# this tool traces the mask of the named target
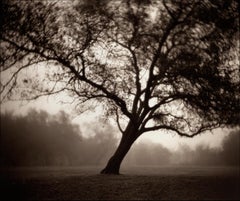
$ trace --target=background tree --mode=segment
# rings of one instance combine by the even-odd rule
[[[30,109],[25,116],[19,115],[15,115],[11,113],[0,114],[0,127],[1,131],[0,152],[0,166],[10,167],[15,166],[61,166],[102,165],[106,161],[113,150],[116,149],[117,139],[113,134],[113,127],[106,124],[103,129],[96,125],[92,125],[90,129],[91,137],[84,137],[78,125],[72,123],[69,115],[62,111],[54,115],[51,115],[45,111],[38,111],[34,109]]]
[[[20,3],[16,1],[2,2],[1,41],[1,102],[13,98],[34,99],[38,97],[66,91],[79,108],[83,105],[102,104],[107,116],[114,116],[122,136],[119,146],[101,173],[108,174],[118,174],[121,162],[136,139],[144,133],[157,130],[164,130],[176,133],[181,136],[192,137],[205,131],[224,126],[239,126],[240,99],[239,88],[240,84],[238,52],[239,48],[238,30],[239,26],[238,15],[238,2],[233,0],[219,1],[206,0],[202,1],[195,0],[185,1],[176,0],[172,1],[141,0],[104,1],[92,0],[67,2],[63,1],[25,1]],[[26,76],[26,69],[35,74],[35,69],[43,69],[36,80]]]

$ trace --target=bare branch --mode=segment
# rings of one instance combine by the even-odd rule
[[[116,113],[116,121],[119,129],[122,134],[124,133],[124,131],[121,126],[120,123],[119,118],[118,109],[117,107],[115,111]]]
[[[142,131],[142,133],[152,131],[161,130],[161,129],[163,130],[172,131],[178,134],[179,136],[184,137],[192,138],[197,135],[199,135],[199,134],[204,132],[205,131],[211,130],[219,127],[220,126],[217,122],[216,124],[205,126],[200,127],[198,130],[192,133],[188,133],[182,132],[178,129],[171,126],[163,125],[162,125],[151,127],[144,128]]]

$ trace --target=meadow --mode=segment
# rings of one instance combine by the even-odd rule
[[[122,167],[121,171],[122,175],[99,175],[101,167],[91,166],[83,167],[63,167],[9,168],[1,169],[1,200],[240,200],[240,183],[239,168],[231,167],[215,167],[159,166],[142,166]]]

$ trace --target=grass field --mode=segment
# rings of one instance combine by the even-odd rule
[[[99,175],[100,167],[82,167],[60,168],[57,167],[21,168],[1,169],[1,195],[0,200],[240,200],[240,185],[239,168],[213,167],[163,167],[134,167],[122,168],[121,175]]]

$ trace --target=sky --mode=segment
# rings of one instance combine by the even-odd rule
[[[81,114],[77,114],[74,109],[70,104],[62,104],[61,102],[64,98],[59,95],[57,96],[42,97],[37,100],[29,102],[18,101],[6,102],[1,105],[1,112],[11,111],[15,114],[20,114],[25,115],[30,108],[33,108],[39,110],[45,110],[51,114],[55,114],[62,110],[69,114],[72,122],[79,125],[83,136],[87,137],[93,135],[89,130],[89,125],[94,124],[99,124],[100,127],[104,127],[104,117],[100,108],[97,108],[93,111],[88,111]],[[193,138],[180,137],[176,134],[172,133],[166,133],[162,131],[149,132],[144,134],[137,139],[136,143],[146,142],[148,141],[162,144],[163,146],[172,150],[178,150],[181,145],[186,144],[192,149],[199,145],[203,145],[212,148],[221,148],[222,142],[224,137],[228,135],[230,131],[227,129],[217,129],[210,132],[204,133]],[[115,129],[116,127],[116,135],[120,138],[120,134],[114,121],[109,120],[108,123],[112,124]]]

